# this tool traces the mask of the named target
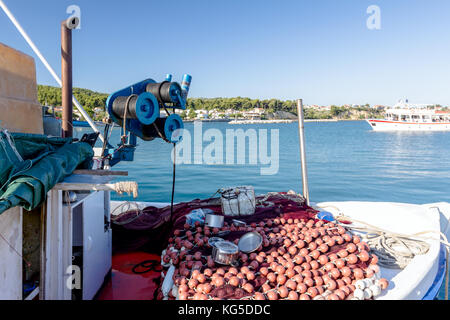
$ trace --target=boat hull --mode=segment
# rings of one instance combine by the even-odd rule
[[[431,123],[419,122],[409,122],[393,121],[373,119],[366,120],[374,131],[450,131],[450,123],[446,122],[440,122],[442,123],[435,122]]]

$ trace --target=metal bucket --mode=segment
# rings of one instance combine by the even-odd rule
[[[239,250],[238,246],[228,241],[220,241],[216,242],[212,249],[212,257],[214,261],[219,264],[226,265],[236,265],[238,256]]]
[[[205,222],[206,226],[213,228],[222,228],[224,224],[224,216],[208,213],[205,216]]]

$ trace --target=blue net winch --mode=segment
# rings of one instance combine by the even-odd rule
[[[155,139],[160,138],[169,143],[175,144],[181,141],[184,127],[182,118],[176,114],[175,110],[185,110],[187,98],[192,78],[190,75],[185,75],[181,85],[176,82],[172,82],[172,76],[167,74],[165,82],[157,82],[152,79],[145,80],[127,87],[112,94],[108,98],[106,102],[106,109],[112,121],[122,128],[122,140],[117,149],[112,152],[105,150],[104,157],[109,153],[112,157],[109,164],[114,165],[121,161],[133,161],[138,137],[145,141],[151,141]],[[163,116],[162,111],[166,111]]]
[[[124,96],[120,96],[113,100],[112,109],[115,117],[122,120],[127,119],[133,119],[138,120],[141,124],[145,125],[149,125],[153,124],[160,115],[160,109],[159,104],[157,100],[153,94],[145,92],[138,95]]]
[[[162,138],[167,142],[176,143],[182,140],[182,130],[184,126],[182,119],[175,112],[176,109],[186,110],[186,101],[192,77],[186,74],[183,78],[182,86],[178,83],[169,81],[164,81],[159,83],[151,79],[145,80],[118,91],[109,96],[106,103],[106,108],[112,120],[127,131],[122,133],[122,135],[129,133],[146,141],[150,141],[156,138]],[[172,113],[163,117],[161,115],[161,110],[172,110]],[[166,79],[171,80],[171,75],[167,75]]]

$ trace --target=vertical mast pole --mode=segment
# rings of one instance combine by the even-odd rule
[[[297,103],[298,118],[299,134],[300,156],[301,162],[302,176],[302,180],[303,196],[306,200],[306,204],[309,205],[310,203],[309,193],[308,180],[307,172],[306,153],[305,139],[304,128],[304,115],[303,100],[299,99]]]
[[[62,118],[62,125],[63,137],[67,138],[69,137],[73,137],[73,111],[72,100],[73,92],[72,69],[72,30],[67,27],[67,21],[63,21],[61,24],[61,45],[62,77],[61,76],[62,84],[62,105],[63,109]]]

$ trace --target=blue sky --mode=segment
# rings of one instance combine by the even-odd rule
[[[289,99],[303,98],[306,104],[338,104],[353,103],[392,104],[405,96],[412,102],[450,104],[450,1],[446,0],[282,0],[278,1],[250,0],[135,1],[41,0],[3,0],[7,5],[56,71],[60,74],[60,36],[59,23],[67,17],[66,8],[74,3],[81,8],[82,28],[74,32],[74,86],[110,93],[135,82],[148,78],[162,81],[166,73],[172,73],[179,82],[183,73],[190,73],[194,78],[191,91],[191,97],[230,97],[239,96],[264,99],[268,98]],[[4,13],[0,11],[0,41],[29,54],[34,55]],[[381,10],[381,30],[369,30],[366,26],[368,5],[378,5]],[[37,81],[41,84],[57,85],[41,63],[37,61]]]

